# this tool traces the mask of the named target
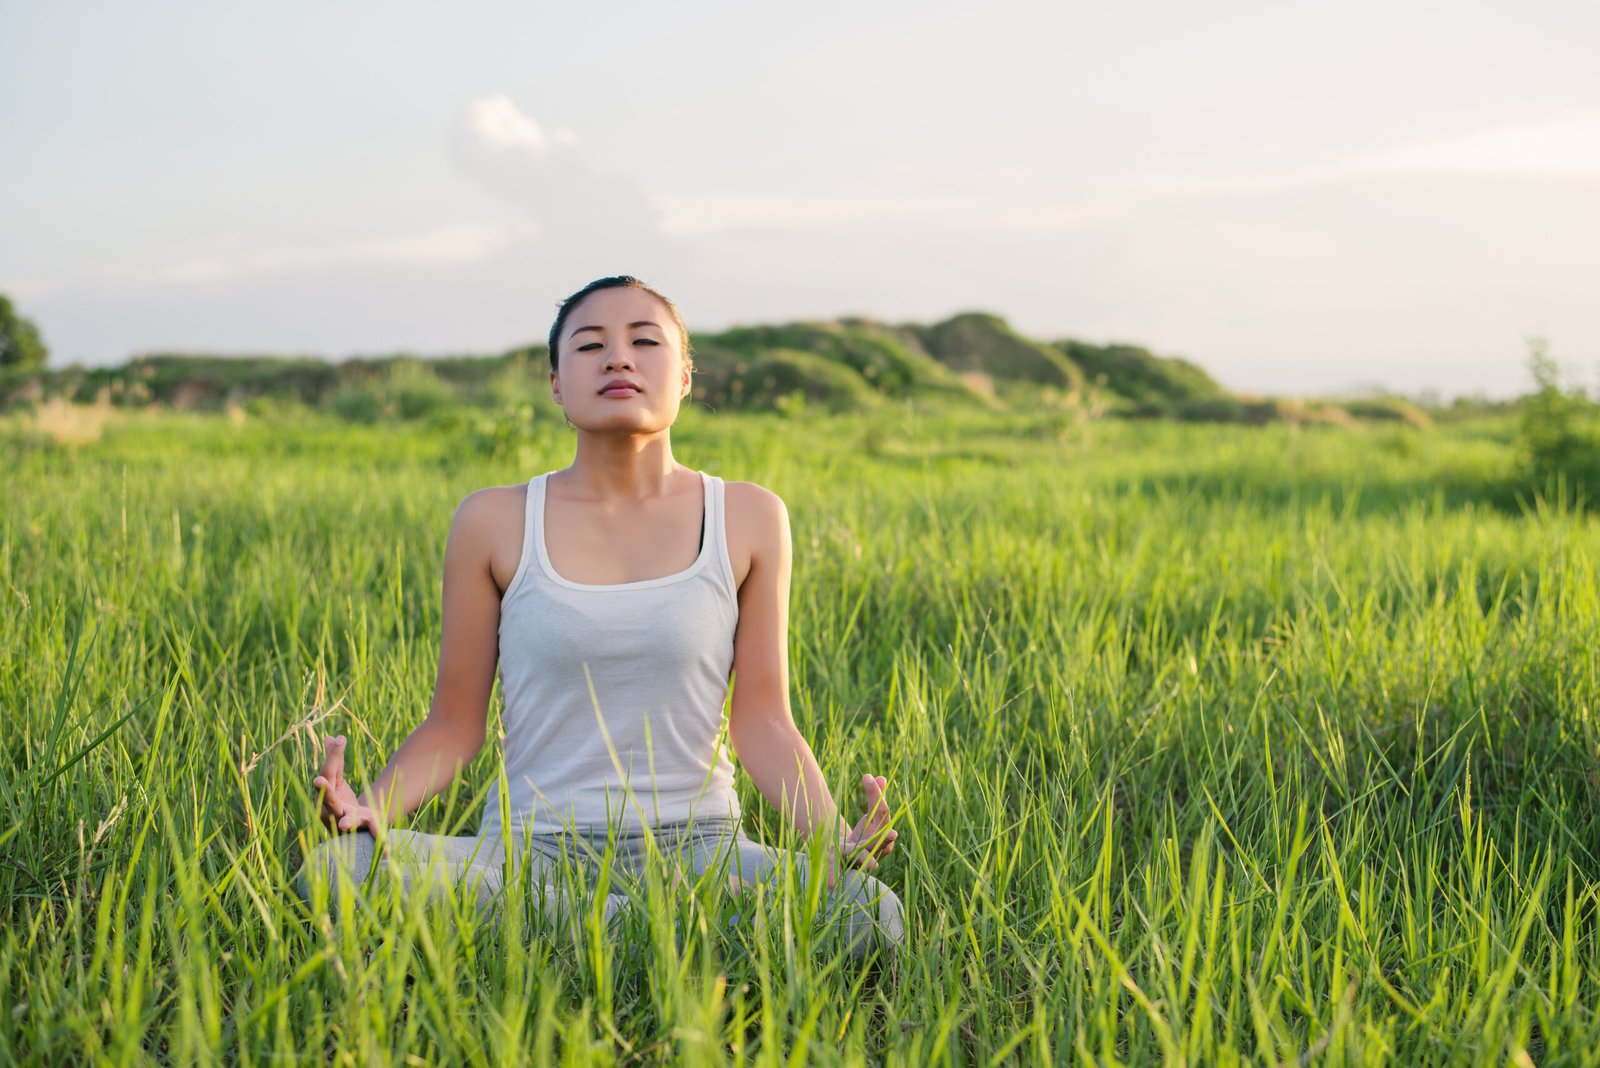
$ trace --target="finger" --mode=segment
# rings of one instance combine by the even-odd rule
[[[887,804],[880,804],[864,817],[862,823],[871,837],[890,829],[892,814]]]
[[[897,831],[885,826],[877,828],[870,842],[870,851],[875,855],[883,855],[892,849],[894,840],[897,836]]]
[[[324,758],[318,770],[318,774],[325,777],[332,774],[334,745],[332,739],[325,739],[324,754]]]
[[[886,792],[886,779],[881,776],[868,778],[867,792],[869,801],[869,812],[876,814],[880,812],[887,814],[888,806],[885,798]]]
[[[341,736],[334,736],[325,738],[325,757],[319,773],[333,782],[337,782],[342,773],[345,746]]]
[[[862,838],[869,838],[888,828],[891,818],[891,814],[887,805],[880,803],[872,808],[859,822],[857,829]]]

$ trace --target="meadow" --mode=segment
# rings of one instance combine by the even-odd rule
[[[790,659],[794,712],[844,806],[859,813],[862,772],[887,775],[900,839],[878,874],[903,900],[911,936],[899,955],[862,964],[827,948],[813,927],[816,899],[789,888],[760,901],[761,923],[732,925],[726,887],[652,885],[613,939],[590,910],[547,924],[514,909],[487,925],[465,903],[385,901],[337,926],[305,910],[292,884],[301,855],[320,838],[311,783],[321,734],[349,734],[354,779],[365,782],[426,712],[437,656],[440,560],[453,507],[469,491],[566,464],[571,437],[541,412],[516,446],[493,455],[457,426],[352,423],[310,411],[218,416],[137,411],[80,446],[49,446],[12,424],[0,433],[0,705],[7,717],[0,785],[0,1057],[8,1062],[757,1064],[1585,1064],[1600,1050],[1600,769],[1600,525],[1593,514],[1519,489],[1511,427],[1491,421],[1430,428],[1247,427],[1081,419],[1068,414],[938,414],[893,404],[870,416],[689,414],[673,437],[680,462],[776,489],[789,503],[796,547]],[[499,755],[492,741],[455,791],[414,813],[410,827],[468,834]],[[749,832],[779,843],[775,814],[740,776]]]

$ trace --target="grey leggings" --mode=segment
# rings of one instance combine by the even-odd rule
[[[393,829],[387,833],[387,849],[380,857],[374,837],[365,832],[340,835],[316,847],[306,859],[296,882],[306,904],[313,903],[313,881],[326,879],[333,909],[340,908],[342,882],[357,889],[378,876],[398,881],[406,889],[429,883],[438,891],[451,884],[475,894],[479,907],[489,909],[501,895],[507,867],[504,838],[454,837]],[[695,878],[723,864],[734,890],[766,882],[771,894],[785,858],[782,851],[748,838],[735,820],[704,820],[689,824],[665,824],[653,828],[654,842],[670,865]],[[904,942],[904,917],[898,896],[877,880],[849,867],[839,874],[833,887],[824,889],[821,914],[829,927],[824,940],[842,937],[851,956],[864,956],[875,948],[893,949]],[[524,860],[547,915],[559,917],[562,899],[552,884],[566,866],[588,877],[595,873],[608,849],[607,835],[577,831],[515,839],[511,867],[514,877]],[[644,832],[617,831],[609,846],[614,878],[602,912],[608,924],[631,904],[630,884],[641,877],[651,847]],[[802,890],[810,883],[808,857],[797,852],[792,859]]]

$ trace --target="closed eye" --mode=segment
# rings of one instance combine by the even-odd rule
[[[660,342],[646,338],[640,338],[632,342],[636,345],[644,344],[645,345],[656,345]]]
[[[602,347],[599,343],[593,342],[588,344],[582,345],[577,347],[576,351],[583,352]]]

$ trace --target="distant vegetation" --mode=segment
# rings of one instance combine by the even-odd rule
[[[1076,339],[1042,342],[1024,337],[998,316],[969,311],[930,325],[891,325],[863,318],[741,327],[696,336],[694,401],[711,410],[797,411],[809,408],[830,412],[871,411],[887,400],[911,399],[931,409],[1074,412],[1080,415],[1238,423],[1429,423],[1421,408],[1394,398],[1311,403],[1232,395],[1198,365],[1122,342],[1100,345]],[[53,398],[121,407],[155,405],[181,409],[218,410],[235,407],[258,411],[288,404],[323,408],[357,423],[428,418],[459,421],[507,411],[548,409],[554,417],[545,382],[548,350],[538,344],[496,355],[429,358],[401,355],[335,362],[309,357],[147,353],[115,367],[0,373],[0,405],[13,407]]]

